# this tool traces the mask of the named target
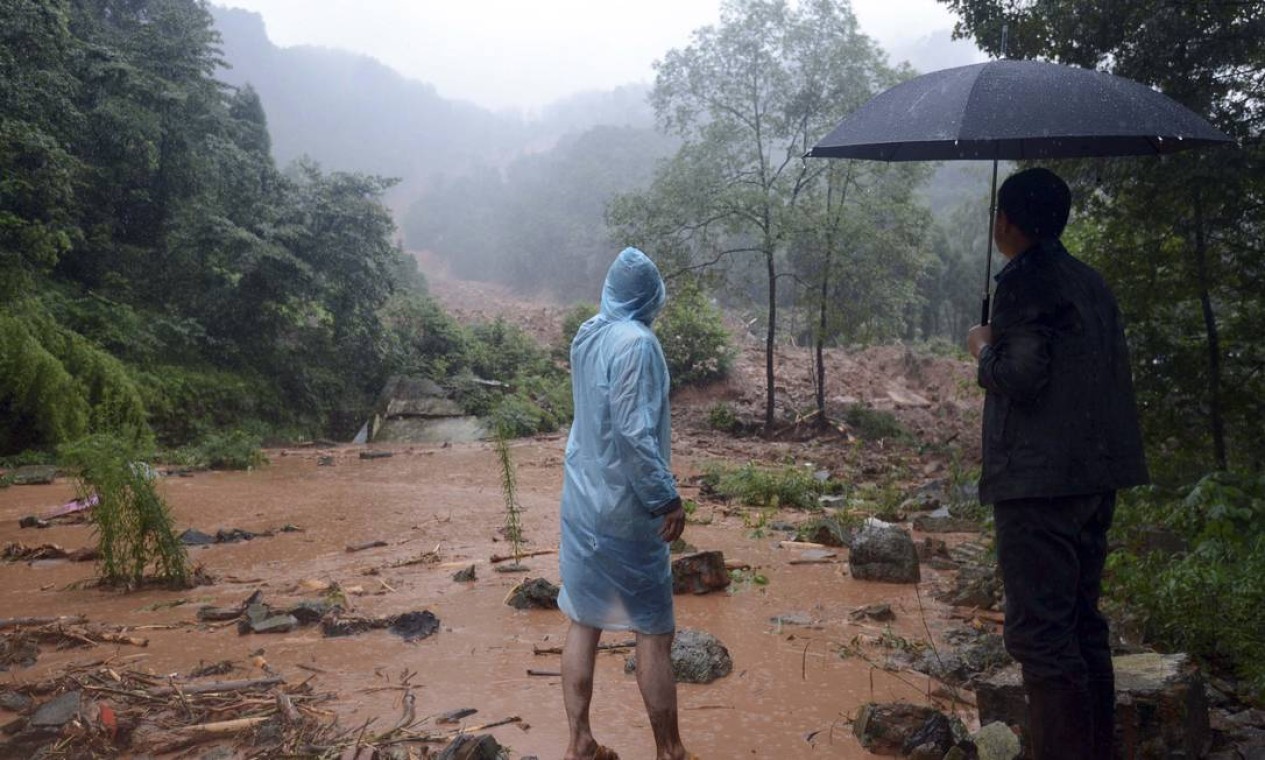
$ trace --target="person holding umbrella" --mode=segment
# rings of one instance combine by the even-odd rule
[[[1097,607],[1117,489],[1148,483],[1123,324],[1114,296],[1097,272],[1071,255],[1059,241],[1070,212],[1071,194],[1065,182],[1046,168],[1033,168],[1011,175],[998,190],[994,240],[1008,263],[997,276],[992,323],[970,329],[967,348],[978,361],[978,383],[986,389],[980,501],[994,505],[998,555],[1006,595],[1004,636],[1006,648],[1021,665],[1029,705],[1028,736],[1036,760],[1110,760],[1112,748],[1115,696],[1108,623]]]

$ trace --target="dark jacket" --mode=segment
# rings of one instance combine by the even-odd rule
[[[983,465],[979,497],[984,504],[1020,498],[1069,496],[1111,491],[1148,482],[1131,376],[1127,346],[1118,305],[1098,272],[1070,255],[1059,241],[1045,241],[1014,258],[998,275],[992,324],[993,343],[980,351],[978,383],[987,390],[983,423]]]

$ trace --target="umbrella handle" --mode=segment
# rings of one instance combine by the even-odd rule
[[[986,293],[982,299],[981,318],[979,324],[982,325],[988,325],[990,321],[990,316],[991,294]]]

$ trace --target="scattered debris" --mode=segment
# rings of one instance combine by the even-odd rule
[[[31,546],[17,542],[12,542],[5,545],[0,552],[0,559],[10,562],[65,559],[75,562],[95,561],[100,557],[99,550],[95,547],[84,547],[70,552],[57,544],[44,544],[36,546]]]
[[[885,603],[880,603],[864,606],[853,611],[849,614],[850,620],[857,621],[868,619],[880,622],[889,622],[895,620],[896,616],[890,605]]]
[[[372,630],[389,629],[409,642],[429,637],[439,630],[440,620],[428,610],[408,612],[397,615],[374,617],[366,617],[346,615],[336,606],[320,620],[323,635],[330,638],[350,636]]]
[[[353,553],[375,548],[385,547],[389,544],[383,540],[373,540],[355,544],[348,544],[345,550],[349,553]]]
[[[513,588],[506,599],[506,604],[520,610],[527,609],[558,609],[557,599],[561,588],[543,578],[530,578],[524,580]]]
[[[253,540],[257,538],[272,538],[278,533],[302,532],[302,529],[289,523],[279,529],[254,532],[238,528],[218,529],[213,536],[193,528],[187,529],[179,535],[180,542],[187,546],[199,546],[234,543]]]
[[[680,557],[671,563],[671,568],[674,594],[690,593],[699,595],[727,588],[731,582],[722,551],[708,551]]]
[[[706,684],[732,673],[733,663],[728,650],[716,637],[704,631],[693,629],[678,629],[671,648],[671,659],[675,681],[682,683]],[[636,657],[635,653],[626,658],[625,671],[630,673],[636,671]]]
[[[46,528],[56,523],[84,522],[88,517],[87,512],[99,503],[99,497],[94,493],[85,498],[72,500],[40,516],[27,516],[19,519],[19,528]]]
[[[477,714],[478,710],[474,708],[460,708],[442,714],[436,718],[436,723],[441,724],[454,724],[458,723],[465,718]]]

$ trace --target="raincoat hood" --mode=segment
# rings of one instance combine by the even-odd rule
[[[601,304],[601,315],[610,321],[635,320],[649,325],[665,305],[666,289],[657,267],[650,258],[637,248],[628,247],[621,252],[609,269],[603,289]]]

